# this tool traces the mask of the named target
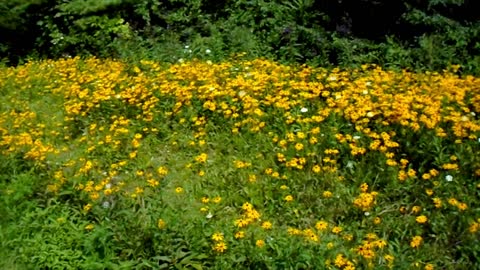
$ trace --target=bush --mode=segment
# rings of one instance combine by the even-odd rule
[[[189,1],[185,0],[144,0],[140,1],[122,0],[83,1],[79,0],[62,1],[58,0],[18,0],[4,3],[0,7],[0,29],[6,33],[0,45],[1,58],[14,64],[29,57],[61,57],[67,55],[92,55],[104,57],[123,57],[159,59],[167,61],[174,61],[186,57],[206,58],[204,52],[208,49],[214,53],[207,55],[211,60],[219,60],[238,52],[246,52],[252,57],[267,57],[286,62],[308,63],[322,66],[335,65],[355,66],[365,63],[372,63],[417,69],[442,70],[453,64],[462,64],[462,72],[477,73],[480,67],[480,30],[479,15],[473,11],[480,8],[477,1],[448,0],[410,1],[399,2],[366,0],[358,1],[326,1],[304,0],[286,1],[242,0],[218,2],[202,0]],[[371,18],[376,18],[373,24]]]

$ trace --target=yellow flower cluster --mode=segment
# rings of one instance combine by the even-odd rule
[[[239,228],[243,228],[247,226],[260,219],[261,215],[256,209],[254,209],[253,205],[247,202],[245,202],[242,206],[243,213],[241,218],[236,220],[235,221],[235,225]]]
[[[367,192],[369,186],[365,183],[363,183],[361,187],[361,193],[354,199],[353,203],[355,206],[363,211],[367,211],[371,209],[376,203],[376,197],[379,193],[374,191],[370,192]]]
[[[375,249],[383,249],[386,245],[387,247],[387,243],[386,241],[382,239],[378,239],[377,235],[373,234],[369,234],[366,238],[367,239],[362,242],[362,245],[358,246],[355,250],[357,254],[368,260],[369,260],[373,259],[376,255]]]
[[[476,220],[478,221],[473,221],[470,226],[469,228],[469,232],[473,234],[474,233],[478,232],[480,229],[480,218],[478,219]]]
[[[410,243],[410,246],[413,248],[418,248],[421,244],[423,242],[423,238],[422,237],[417,235],[413,237]]]
[[[222,233],[216,232],[218,233],[214,233],[211,238],[212,238],[213,242],[214,242],[212,248],[215,252],[222,253],[223,253],[227,250],[227,246],[224,240],[224,236],[223,233]]]
[[[338,254],[335,258],[333,264],[340,269],[345,270],[355,270],[355,264],[351,261],[345,257],[346,256],[342,254]]]

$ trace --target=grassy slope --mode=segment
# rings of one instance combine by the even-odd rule
[[[423,74],[386,71],[370,65],[357,70],[329,70],[279,65],[265,60],[223,62],[216,64],[192,61],[163,67],[157,63],[145,61],[137,66],[116,61],[78,58],[35,63],[1,70],[0,90],[5,101],[0,106],[0,148],[5,166],[1,179],[2,209],[2,249],[8,249],[4,269],[26,264],[32,268],[53,266],[76,269],[186,267],[303,268],[329,266],[333,268],[365,267],[405,269],[435,265],[449,269],[471,268],[479,251],[476,244],[479,229],[478,180],[480,171],[479,80],[473,77],[460,78],[453,73]]]

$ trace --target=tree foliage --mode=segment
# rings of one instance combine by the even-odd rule
[[[480,68],[480,12],[480,2],[472,0],[430,0],[426,1],[348,0],[323,1],[317,0],[273,0],[241,0],[219,1],[195,0],[94,0],[16,0],[0,2],[0,32],[5,33],[0,41],[0,52],[3,59],[13,64],[27,57],[59,57],[67,55],[89,55],[122,57],[128,54],[125,48],[136,48],[142,57],[163,58],[169,54],[181,52],[185,45],[196,45],[194,52],[199,52],[208,47],[214,49],[217,57],[222,57],[234,52],[245,51],[254,56],[270,57],[279,60],[315,63],[321,65],[357,65],[367,62],[393,66],[430,69],[441,69],[452,64],[462,64],[466,72],[477,72]]]

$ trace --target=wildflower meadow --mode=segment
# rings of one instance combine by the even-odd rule
[[[89,57],[79,57],[32,61],[13,67],[0,67],[0,250],[0,268],[7,269],[408,269],[479,269],[480,262],[480,77],[457,73],[458,65],[439,72],[415,72],[404,69],[386,69],[372,64],[346,68],[323,68],[297,64],[283,64],[262,58],[248,59],[239,54],[218,62],[191,59],[169,64],[147,60],[135,62]]]

